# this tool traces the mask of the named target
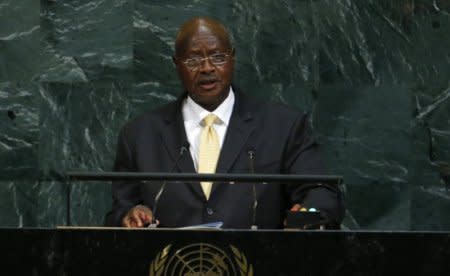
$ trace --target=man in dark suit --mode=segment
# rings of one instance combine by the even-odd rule
[[[261,103],[250,99],[235,87],[231,85],[234,66],[235,51],[231,44],[228,32],[219,22],[209,18],[200,17],[189,20],[181,27],[177,35],[173,60],[186,93],[177,100],[151,112],[146,113],[125,125],[119,135],[115,166],[115,171],[148,172],[191,172],[297,174],[321,174],[325,172],[309,127],[307,115],[287,107],[271,103]],[[250,184],[203,183],[167,183],[155,207],[154,200],[161,186],[154,183],[113,183],[113,209],[107,214],[106,221],[108,225],[131,227],[142,227],[157,219],[160,227],[179,227],[217,221],[223,222],[225,228],[249,228],[254,223],[260,228],[282,228],[287,209],[298,210],[303,207],[320,209],[333,223],[340,224],[344,212],[339,191],[333,187],[313,185],[300,185],[266,184],[256,185],[257,208],[255,213],[252,207],[254,202],[254,186]]]

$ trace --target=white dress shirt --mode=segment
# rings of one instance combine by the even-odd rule
[[[192,158],[194,162],[195,169],[198,170],[198,161],[200,137],[203,126],[202,120],[209,114],[212,113],[218,117],[218,120],[213,125],[219,137],[220,143],[220,148],[222,148],[223,143],[229,123],[235,100],[234,92],[231,87],[227,97],[215,110],[211,112],[205,109],[192,100],[191,96],[187,96],[182,105],[182,112],[186,134],[190,147],[189,147]]]

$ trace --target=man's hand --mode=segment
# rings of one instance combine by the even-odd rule
[[[291,211],[301,211],[299,210],[303,207],[299,204],[294,204],[290,210]]]
[[[152,223],[153,218],[153,214],[151,210],[146,206],[142,205],[138,205],[130,209],[127,213],[122,220],[122,226],[130,228],[133,227],[143,227],[148,224]]]

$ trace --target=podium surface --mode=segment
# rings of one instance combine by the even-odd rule
[[[401,275],[447,275],[450,271],[450,232],[390,232],[368,231],[331,231],[263,230],[187,230],[165,229],[79,228],[71,227],[55,229],[0,229],[0,241],[3,255],[0,263],[4,272],[10,271],[12,275],[388,275],[394,273]]]

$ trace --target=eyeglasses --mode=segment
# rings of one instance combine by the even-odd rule
[[[216,53],[218,54],[209,55],[211,56],[201,58],[201,57],[190,58],[183,61],[183,65],[184,64],[192,71],[198,70],[204,61],[208,59],[211,64],[218,66],[225,64],[227,62],[227,58],[231,55],[230,54],[222,53]]]

